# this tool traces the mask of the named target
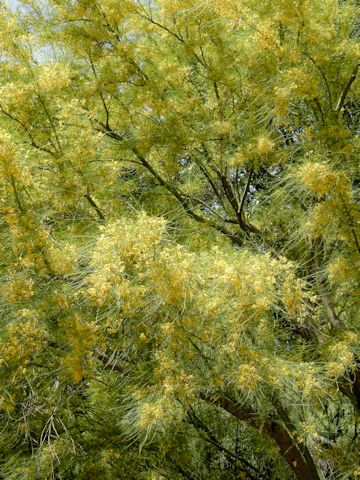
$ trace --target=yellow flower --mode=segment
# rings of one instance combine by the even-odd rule
[[[40,70],[38,80],[41,90],[45,91],[49,91],[66,87],[71,83],[71,71],[67,65],[55,64],[50,65],[43,65]]]
[[[236,385],[242,389],[246,391],[253,392],[261,381],[261,377],[258,375],[256,367],[248,364],[244,364],[239,367],[237,374],[236,381]]]
[[[347,194],[349,189],[347,176],[340,172],[335,172],[330,169],[328,165],[323,162],[308,162],[301,166],[298,172],[298,176],[311,191],[319,198],[328,193],[330,194],[339,193]]]

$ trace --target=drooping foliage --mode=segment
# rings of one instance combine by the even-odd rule
[[[359,6],[357,1],[317,0],[208,0],[204,3],[185,0],[22,0],[13,11],[2,3],[0,13],[0,302],[0,479],[59,479],[209,480],[228,479],[354,479],[360,476],[359,448],[360,380],[359,256],[360,252],[359,206],[360,86]]]

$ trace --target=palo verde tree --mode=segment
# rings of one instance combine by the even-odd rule
[[[0,17],[0,299],[1,303],[0,386],[0,478],[5,480],[62,479],[207,480],[229,479],[318,480],[326,478],[353,480],[359,477],[360,360],[359,275],[360,234],[359,227],[360,81],[359,8],[358,1],[322,0],[180,0],[24,0],[12,11],[2,1]]]

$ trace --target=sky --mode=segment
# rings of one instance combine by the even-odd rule
[[[18,3],[17,0],[4,0],[6,4],[7,4],[11,7],[13,8],[16,7],[17,3]]]

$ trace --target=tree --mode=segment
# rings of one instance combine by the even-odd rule
[[[359,115],[359,47],[357,2],[330,0],[297,1],[221,0],[196,3],[188,0],[102,0],[23,0],[14,12],[1,6],[0,120],[1,220],[1,433],[0,476],[5,479],[200,479],[354,479],[360,475],[358,427],[360,406],[359,267],[360,242],[358,193]]]

